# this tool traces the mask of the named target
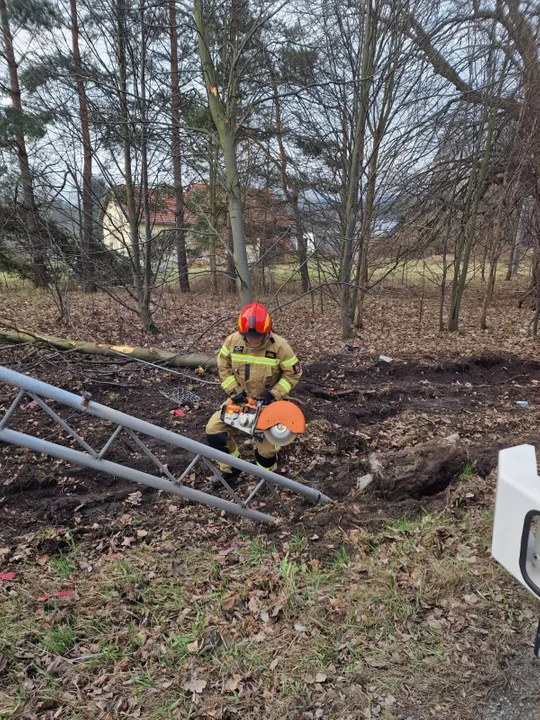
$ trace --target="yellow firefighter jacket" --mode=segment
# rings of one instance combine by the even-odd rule
[[[222,387],[231,397],[243,390],[251,397],[255,398],[268,389],[278,401],[291,392],[300,379],[302,372],[298,359],[285,339],[273,333],[262,346],[255,348],[249,346],[239,332],[235,332],[226,339],[218,355],[217,363]]]

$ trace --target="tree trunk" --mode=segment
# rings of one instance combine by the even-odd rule
[[[234,258],[237,281],[237,288],[241,301],[244,305],[252,301],[252,291],[244,227],[241,192],[235,145],[236,134],[235,99],[235,85],[238,79],[235,75],[236,54],[231,62],[231,82],[233,86],[228,90],[233,96],[229,103],[227,118],[219,95],[214,64],[208,48],[208,39],[205,22],[203,18],[203,0],[194,0],[194,17],[198,35],[200,59],[210,111],[217,131],[224,158],[230,222],[234,251]]]
[[[125,0],[117,0],[117,47],[119,74],[120,111],[122,122],[125,191],[130,233],[130,247],[128,251],[131,260],[134,288],[136,296],[138,313],[144,328],[154,334],[159,331],[154,324],[150,307],[152,278],[151,257],[151,227],[149,206],[146,149],[146,118],[145,97],[138,99],[142,115],[141,120],[142,131],[141,140],[141,172],[145,226],[145,261],[143,265],[139,233],[139,218],[136,205],[133,178],[131,146],[131,120],[129,115],[127,83],[127,69],[125,43],[126,32],[125,17]],[[141,84],[144,89],[145,40],[143,37],[141,56],[144,60],[141,70],[143,75]],[[140,10],[144,11],[142,4]]]
[[[140,54],[140,92],[139,103],[141,134],[141,181],[142,199],[145,233],[143,278],[142,291],[139,302],[139,311],[145,329],[156,335],[160,332],[152,320],[151,297],[154,279],[154,272],[152,267],[153,253],[153,244],[148,175],[148,126],[146,92],[146,76],[147,42],[145,19],[145,0],[140,0],[139,10],[141,31]]]
[[[182,159],[180,137],[180,103],[177,30],[176,17],[176,5],[175,0],[169,0],[170,50],[171,79],[172,153],[175,204],[175,243],[180,291],[187,294],[190,290],[185,234],[184,206],[182,176]]]
[[[525,237],[526,227],[525,218],[529,216],[529,200],[525,199],[522,203],[520,209],[510,256],[507,273],[505,279],[508,282],[517,272],[519,267],[521,248]]]
[[[452,225],[455,206],[455,202],[458,189],[458,179],[456,178],[453,185],[452,192],[452,196],[448,213],[448,217],[447,226],[443,241],[442,252],[442,261],[443,265],[442,269],[441,286],[441,290],[439,306],[439,331],[443,332],[445,328],[444,323],[444,308],[446,297],[448,266],[448,245],[452,229]],[[461,154],[460,161],[463,158]]]
[[[396,71],[402,62],[402,48],[403,38],[399,30],[393,30],[388,54],[388,71],[384,79],[382,100],[378,105],[378,118],[372,133],[372,150],[369,164],[366,197],[362,220],[362,228],[359,246],[358,278],[359,282],[352,292],[351,314],[354,318],[354,326],[362,329],[365,294],[365,290],[368,280],[368,260],[378,178],[380,146],[389,126],[395,99],[396,79]],[[375,42],[377,33],[375,21],[372,28],[371,23],[365,28],[369,33],[369,37],[363,41],[371,43],[372,49],[368,64],[368,69],[372,75],[374,62]]]
[[[515,242],[515,235],[514,240],[511,249],[505,279],[505,281],[510,281],[515,273],[514,268],[514,260],[516,253],[517,255],[517,250]]]
[[[288,173],[288,161],[283,142],[281,111],[281,106],[275,74],[271,59],[267,59],[274,99],[276,134],[280,158],[280,181],[285,197],[291,208],[296,231],[298,258],[303,293],[309,292],[310,282],[307,251],[307,244],[299,209],[299,194],[296,185]]]
[[[219,146],[212,141],[214,140],[210,137],[208,143],[209,177],[209,206],[211,227],[210,244],[210,259],[211,279],[212,293],[218,295],[217,268],[217,251],[218,229],[218,210],[217,187],[217,168],[219,157]]]
[[[359,197],[360,181],[364,152],[369,94],[372,83],[372,72],[374,45],[373,18],[372,0],[366,0],[365,7],[364,37],[361,61],[358,74],[361,79],[360,96],[357,100],[354,139],[351,154],[346,192],[345,219],[345,235],[343,239],[340,257],[340,271],[339,275],[340,289],[341,320],[343,335],[346,339],[352,335],[351,310],[350,306],[351,296],[351,274],[353,261],[354,245],[360,198]]]
[[[460,231],[459,246],[456,250],[456,255],[454,265],[454,274],[449,312],[448,329],[452,333],[458,330],[461,304],[467,280],[470,256],[476,229],[476,224],[482,191],[485,168],[483,163],[484,172],[480,171],[476,177],[477,168],[473,166],[470,177],[471,189],[470,199],[471,203],[467,202],[466,206],[469,216],[466,225],[462,224],[462,228]],[[487,156],[487,144],[484,158]]]
[[[228,290],[231,294],[236,292],[236,270],[234,258],[234,247],[231,224],[230,216],[227,212],[227,266]]]
[[[92,149],[90,135],[86,95],[79,44],[79,32],[76,0],[70,0],[72,38],[73,56],[76,76],[83,147],[82,227],[82,287],[84,292],[91,293],[97,290],[95,282],[95,246],[93,234],[92,164]]]
[[[485,282],[486,278],[485,274],[486,270],[486,266],[488,262],[488,258],[490,254],[489,249],[489,242],[485,247],[482,257],[481,268],[481,279],[482,283]],[[473,271],[473,277],[475,272],[475,267]],[[476,258],[476,252],[474,256]]]
[[[491,109],[488,123],[485,146],[481,165],[477,173],[476,166],[479,155],[482,131],[479,131],[477,145],[474,162],[469,180],[469,188],[472,205],[467,202],[467,207],[470,207],[468,220],[460,252],[456,254],[455,272],[452,293],[449,316],[448,328],[451,333],[457,331],[459,324],[460,309],[467,278],[470,256],[476,229],[479,206],[484,192],[485,178],[491,156],[493,133],[494,133],[497,114],[497,107]],[[506,73],[501,73],[501,85]]]
[[[302,286],[302,290],[304,293],[309,291],[311,284],[309,273],[307,239],[304,232],[302,219],[299,207],[299,198],[297,190],[295,186],[293,193],[291,205],[295,227],[297,242],[298,259]]]
[[[505,207],[506,187],[506,181],[501,188],[501,196],[498,204],[493,231],[489,272],[483,303],[480,321],[480,326],[482,330],[487,329],[487,313],[492,299],[496,277],[497,266],[500,252],[500,248],[503,224],[503,218]]]
[[[249,304],[252,300],[251,276],[248,263],[247,250],[244,229],[242,201],[234,146],[230,137],[226,137],[224,151],[227,179],[228,202],[230,223],[234,252],[234,260],[236,272],[236,288],[243,305]]]
[[[131,123],[128,105],[126,53],[125,46],[126,29],[125,20],[125,0],[117,0],[116,4],[117,20],[117,50],[120,111],[123,143],[125,195],[127,209],[130,237],[130,247],[127,248],[131,263],[134,289],[137,301],[138,312],[145,329],[150,329],[151,317],[149,317],[149,309],[144,301],[144,283],[140,244],[138,215],[135,200],[132,168],[131,145]],[[123,198],[119,198],[121,204]]]
[[[196,369],[202,366],[209,371],[215,372],[217,367],[215,357],[193,353],[181,356],[173,352],[152,347],[140,347],[109,345],[92,342],[76,341],[45,334],[35,333],[28,331],[15,329],[8,331],[0,331],[0,341],[10,344],[18,343],[31,344],[40,347],[48,348],[52,347],[61,351],[79,352],[87,354],[118,358],[119,354],[137,359],[176,367]]]
[[[46,267],[46,252],[45,243],[39,229],[38,218],[33,182],[26,146],[23,124],[23,114],[17,64],[15,59],[11,29],[9,23],[9,18],[5,0],[0,0],[0,15],[4,44],[4,50],[9,72],[10,96],[12,104],[16,114],[16,121],[14,125],[15,142],[22,187],[23,191],[23,207],[31,248],[33,267],[33,280],[35,287],[46,287],[48,283],[48,275]]]
[[[527,298],[534,294],[536,297],[540,297],[540,240],[537,233],[534,233],[533,238],[534,238],[533,255],[531,265],[531,280],[530,287],[520,299],[518,303],[518,308],[522,308],[523,304]]]
[[[375,201],[377,177],[378,157],[383,128],[379,128],[379,132],[373,137],[374,145],[369,166],[369,174],[362,228],[362,238],[359,250],[360,256],[360,264],[358,276],[360,287],[356,288],[353,294],[356,306],[355,310],[354,325],[357,328],[363,328],[363,314],[365,295],[365,289],[368,279],[368,255]]]

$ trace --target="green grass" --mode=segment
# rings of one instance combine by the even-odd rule
[[[66,598],[36,607],[35,598],[49,589],[50,577],[43,578],[43,569],[30,561],[18,571],[25,579],[16,596],[8,596],[0,585],[0,650],[9,660],[2,679],[6,707],[34,706],[44,697],[70,696],[63,715],[72,718],[99,716],[96,698],[89,690],[101,676],[130,698],[130,713],[141,707],[145,717],[178,719],[234,705],[240,718],[288,720],[323,697],[314,680],[318,672],[327,677],[319,686],[334,699],[331,704],[323,700],[324,717],[345,718],[352,708],[382,707],[377,720],[394,719],[401,708],[386,711],[381,704],[388,693],[399,699],[406,683],[408,712],[422,711],[446,720],[457,715],[468,720],[481,699],[481,689],[452,656],[457,642],[472,659],[486,686],[503,640],[523,637],[523,610],[531,601],[487,556],[490,528],[485,506],[456,516],[450,511],[404,516],[373,532],[332,530],[315,545],[320,551],[326,541],[335,547],[312,562],[310,542],[294,527],[269,538],[245,535],[242,545],[217,563],[215,545],[200,539],[196,545],[173,550],[181,572],[172,572],[171,539],[125,550],[121,559],[105,561],[91,575],[78,566],[71,551],[49,568],[54,576],[71,571],[70,580],[77,588],[77,598]],[[46,675],[54,656],[68,657],[77,643],[89,655],[85,661],[70,663],[61,679]],[[189,676],[208,682],[196,702],[183,686]],[[30,663],[40,669],[37,679],[20,694],[20,676]],[[472,609],[462,599],[473,592],[479,599]],[[81,547],[76,551],[87,557],[91,548]],[[18,659],[19,653],[30,651],[34,656]],[[238,542],[231,534],[226,542]]]
[[[338,568],[349,565],[351,559],[349,553],[343,544],[336,552],[335,557],[333,561],[333,565]]]
[[[66,556],[60,556],[51,558],[48,563],[51,570],[57,575],[62,578],[70,578],[74,570],[74,565],[70,557]]]
[[[62,656],[68,654],[73,647],[76,641],[73,629],[68,625],[63,625],[44,632],[39,639],[39,645],[49,652]]]
[[[461,469],[459,476],[459,480],[465,481],[470,479],[475,476],[474,466],[468,459]]]

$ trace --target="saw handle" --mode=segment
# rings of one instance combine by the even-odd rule
[[[245,403],[241,405],[236,403],[232,402],[225,406],[225,411],[228,413],[236,413],[240,414],[248,412],[251,410],[257,411],[260,407],[256,400],[253,398],[248,397]]]

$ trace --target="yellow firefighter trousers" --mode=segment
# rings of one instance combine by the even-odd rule
[[[227,447],[231,455],[236,457],[240,456],[239,450],[234,438],[238,433],[243,434],[221,420],[221,410],[218,410],[212,415],[207,424],[206,429],[207,435],[217,435],[223,433],[227,433]],[[256,461],[257,459],[257,452],[266,462],[256,462],[266,469],[273,471],[277,468],[276,456],[276,452],[279,448],[275,446],[265,438],[261,440],[256,439]],[[231,467],[221,463],[217,463],[221,471],[226,472],[231,472]]]

